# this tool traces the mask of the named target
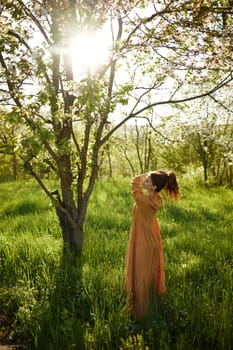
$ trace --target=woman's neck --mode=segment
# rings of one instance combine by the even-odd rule
[[[156,192],[153,190],[148,190],[147,193],[148,191],[148,195],[152,196],[155,195]]]

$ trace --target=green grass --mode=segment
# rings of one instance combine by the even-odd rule
[[[212,349],[231,350],[233,345],[232,269],[233,265],[232,230],[233,216],[232,212],[233,192],[225,188],[204,188],[196,186],[192,181],[182,180],[181,187],[182,195],[179,201],[175,202],[164,198],[164,205],[158,214],[164,248],[167,285],[167,294],[161,300],[158,307],[159,311],[154,324],[143,328],[136,328],[125,312],[126,299],[124,287],[125,269],[125,254],[131,220],[132,199],[130,195],[130,178],[107,181],[99,181],[91,198],[86,221],[84,247],[82,259],[75,259],[64,249],[58,221],[49,201],[33,181],[0,184],[0,314],[14,320],[13,330],[10,336],[22,343],[26,349],[46,350],[75,349],[79,350],[162,349],[181,350]],[[0,332],[0,339],[7,335],[3,328]]]

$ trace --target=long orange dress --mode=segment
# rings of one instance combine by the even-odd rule
[[[133,218],[131,226],[129,240],[126,255],[126,287],[127,297],[130,314],[140,320],[146,313],[149,307],[149,303],[151,292],[152,290],[159,295],[163,295],[166,291],[165,283],[164,262],[162,243],[160,232],[156,217],[156,213],[162,206],[162,197],[157,192],[153,195],[144,195],[140,178],[137,177],[132,180],[132,195],[136,202],[133,208]]]

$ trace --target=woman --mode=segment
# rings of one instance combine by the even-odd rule
[[[163,250],[159,227],[156,218],[156,212],[162,207],[162,199],[159,193],[163,189],[168,197],[178,198],[179,194],[178,184],[174,172],[170,171],[155,171],[149,173],[143,174],[135,177],[132,182],[132,195],[135,201],[133,209],[133,217],[126,256],[126,286],[127,296],[130,314],[138,319],[142,319],[147,313],[150,303],[151,293],[160,296],[166,293],[165,280]],[[143,192],[143,188],[147,191],[147,196]]]

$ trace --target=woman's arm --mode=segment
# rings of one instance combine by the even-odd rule
[[[145,174],[141,174],[136,176],[132,179],[131,187],[132,189],[132,193],[133,197],[135,197],[134,194],[138,192],[142,193],[143,195],[143,191],[142,182],[145,180],[149,173],[143,173]]]
[[[152,198],[153,197],[144,194],[143,192],[143,188],[142,183],[147,177],[152,172],[148,172],[148,173],[141,174],[136,176],[132,179],[131,188],[131,192],[133,197],[137,203],[138,204],[143,203],[152,207],[156,210],[160,209],[160,208],[162,205],[162,201],[160,196],[156,197],[156,196]]]

